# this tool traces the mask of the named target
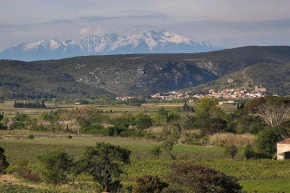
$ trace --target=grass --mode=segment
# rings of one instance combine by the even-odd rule
[[[162,107],[164,107],[167,111],[171,111],[175,109],[183,110],[182,109],[184,103],[160,103],[156,104],[150,103],[146,103],[141,106],[117,105],[90,105],[96,107],[108,113],[133,112],[131,113],[143,111],[144,112],[156,112]],[[16,112],[23,113],[29,115],[33,117],[37,117],[38,116],[44,112],[48,112],[52,110],[61,109],[65,109],[82,108],[87,106],[89,105],[84,105],[64,104],[56,105],[52,103],[46,103],[46,105],[53,109],[37,109],[19,108],[15,108],[13,107],[14,101],[5,101],[4,103],[0,103],[0,112],[4,112],[5,115],[9,117],[13,117],[16,113]],[[236,109],[236,105],[229,104],[225,104],[220,107],[227,112],[232,112]],[[189,104],[190,106],[194,105],[193,104]]]
[[[146,175],[158,175],[162,177],[166,176],[170,171],[170,165],[172,162],[169,155],[163,152],[159,160],[149,152],[152,148],[161,144],[161,142],[143,139],[113,138],[108,137],[82,136],[87,138],[78,139],[74,136],[73,139],[60,138],[56,134],[55,138],[37,138],[32,140],[11,138],[0,140],[0,146],[6,150],[7,159],[11,163],[21,160],[35,161],[37,156],[49,151],[60,149],[64,150],[70,154],[76,159],[79,159],[87,146],[94,146],[96,142],[106,142],[128,148],[132,151],[131,164],[125,168],[128,175],[121,176],[124,181],[130,183],[138,176]],[[290,161],[262,160],[246,160],[240,159],[244,149],[239,149],[239,153],[238,158],[234,160],[226,158],[223,156],[224,149],[219,147],[203,147],[179,144],[174,147],[174,152],[178,160],[192,160],[199,164],[203,164],[217,170],[238,178],[246,191],[254,191],[256,189],[262,192],[267,192],[267,187],[271,187],[270,182],[276,182],[282,185],[272,190],[282,190],[286,192],[290,186],[287,186],[290,176]],[[24,131],[17,131],[22,133],[29,134]],[[0,132],[3,136],[3,130]],[[32,134],[37,135],[37,133]]]
[[[242,180],[238,182],[244,187],[244,191],[251,193],[257,191],[260,193],[281,192],[280,193],[284,192],[287,193],[289,193],[290,191],[290,179],[272,179],[268,180]]]

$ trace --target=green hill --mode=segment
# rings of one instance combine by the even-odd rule
[[[0,94],[10,98],[30,98],[72,97],[91,96],[99,94],[124,95],[148,95],[153,93],[195,87],[210,82],[213,86],[216,82],[225,80],[230,76],[241,76],[242,71],[247,67],[246,73],[248,77],[252,79],[255,84],[261,84],[266,87],[272,92],[285,93],[289,93],[288,82],[288,70],[290,62],[290,47],[280,46],[274,47],[246,47],[212,52],[191,54],[160,54],[124,55],[78,57],[59,60],[40,61],[34,62],[26,62],[7,60],[0,60],[1,71],[0,72]],[[245,80],[241,77],[235,83],[243,85]]]

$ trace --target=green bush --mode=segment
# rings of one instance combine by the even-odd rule
[[[224,153],[226,157],[231,157],[233,160],[238,152],[238,150],[236,146],[232,145],[230,146],[226,146],[225,149]]]
[[[256,157],[256,155],[254,151],[252,146],[249,144],[247,144],[247,145],[244,152],[244,157],[247,159],[251,159]]]
[[[277,150],[276,143],[281,140],[282,140],[281,134],[279,130],[279,128],[271,128],[269,127],[259,132],[258,137],[256,143],[256,145],[258,149],[258,153],[267,158],[272,158],[275,154]]]
[[[8,161],[7,160],[5,155],[4,154],[5,150],[1,147],[0,148],[0,174],[4,173],[6,169],[9,165]]]
[[[230,177],[222,173],[215,170],[202,165],[198,165],[192,162],[176,162],[172,164],[172,173],[168,176],[170,183],[170,189],[164,192],[192,192],[211,193],[209,192],[216,193],[223,193],[227,192],[236,193],[242,193],[242,187],[238,184],[238,180],[234,177]]]
[[[164,188],[168,187],[168,184],[162,181],[161,180],[158,176],[151,176],[145,175],[145,176],[137,178],[135,182],[135,184],[133,188],[133,193],[161,193]]]
[[[35,138],[34,135],[31,134],[27,136],[27,139],[31,139],[31,140]]]
[[[68,154],[63,151],[55,151],[44,154],[38,157],[38,162],[40,166],[40,172],[42,176],[43,176],[45,181],[50,183],[57,184],[66,183],[68,180],[68,175],[72,169],[73,165],[73,160]]]

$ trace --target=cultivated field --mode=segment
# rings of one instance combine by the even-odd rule
[[[14,163],[25,160],[35,162],[38,156],[47,152],[55,150],[64,150],[71,155],[77,160],[80,159],[86,147],[93,146],[98,142],[104,142],[119,145],[124,148],[131,150],[131,165],[125,167],[126,175],[121,176],[123,184],[132,184],[135,178],[145,175],[157,175],[164,178],[170,173],[171,158],[164,150],[159,158],[155,157],[150,151],[155,147],[160,146],[163,142],[142,138],[108,137],[81,134],[79,140],[76,134],[72,133],[52,132],[45,132],[25,130],[0,130],[0,146],[5,149],[5,153],[10,163]],[[220,147],[206,146],[197,146],[182,144],[176,144],[173,149],[173,153],[177,157],[177,161],[191,160],[199,164],[203,164],[231,176],[237,177],[246,192],[290,192],[289,186],[290,178],[290,161],[279,161],[267,159],[247,160],[243,158],[244,149],[239,147],[237,157],[234,159],[225,158],[224,153],[224,148]],[[122,105],[108,106],[92,105],[97,107],[112,116],[122,112],[156,112],[162,107],[169,111],[176,109],[182,109],[183,103],[163,103],[161,104],[144,104],[140,107]],[[65,104],[61,105],[47,104],[51,109],[19,109],[13,108],[13,101],[10,101],[0,104],[0,112],[4,112],[5,116],[12,117],[18,112],[27,114],[33,117],[37,117],[44,112],[59,109],[66,109],[83,108],[87,106],[83,105],[69,105]],[[227,104],[222,106],[225,112],[232,112],[236,109],[236,105]],[[29,183],[28,186],[43,186],[43,184],[33,184]],[[17,180],[18,184],[28,184],[25,181]],[[34,135],[35,139],[26,139],[30,135]],[[72,135],[72,139],[67,138]]]
[[[50,151],[58,149],[64,150],[70,154],[76,159],[79,159],[87,146],[92,146],[97,142],[106,142],[127,148],[132,151],[132,164],[126,167],[127,175],[122,176],[125,183],[132,183],[135,178],[146,174],[164,176],[169,173],[171,160],[169,156],[164,152],[159,159],[150,154],[150,150],[154,147],[160,145],[160,142],[150,140],[140,139],[117,138],[90,136],[89,135],[83,136],[79,139],[75,136],[71,139],[62,138],[61,134],[54,135],[50,133],[45,137],[41,136],[42,133],[22,131],[17,132],[23,135],[33,134],[41,137],[32,140],[26,139],[19,139],[10,137],[6,139],[7,132],[1,131],[1,136],[5,138],[0,140],[0,146],[6,150],[8,161],[12,163],[21,160],[36,160],[37,156]],[[290,161],[260,160],[244,160],[240,158],[244,149],[239,149],[239,156],[234,160],[224,158],[223,152],[224,148],[214,147],[204,147],[179,144],[174,147],[174,152],[178,160],[193,160],[198,163],[207,165],[210,167],[239,178],[241,183],[247,191],[252,192],[256,190],[259,192],[268,192],[272,191],[277,192],[282,191],[289,192],[289,186],[290,176],[289,167],[290,169]]]

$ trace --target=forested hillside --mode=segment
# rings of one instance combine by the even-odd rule
[[[253,80],[255,84],[266,84],[271,83],[272,87],[279,87],[279,90],[269,90],[279,92],[288,93],[287,74],[287,65],[290,64],[290,47],[246,47],[212,52],[192,54],[156,54],[134,55],[123,55],[101,56],[80,57],[57,60],[30,62],[26,62],[7,60],[0,60],[1,71],[0,72],[0,89],[1,95],[10,98],[42,98],[91,96],[99,94],[124,95],[148,95],[157,92],[188,88],[192,87],[216,80],[224,76],[232,73],[239,72],[249,66],[255,66],[248,69],[248,74]],[[272,83],[268,81],[267,77],[271,77]],[[257,65],[267,65],[267,67]],[[259,76],[260,72],[264,76]]]

